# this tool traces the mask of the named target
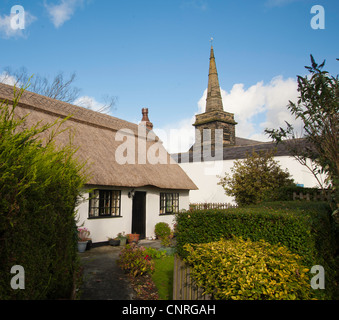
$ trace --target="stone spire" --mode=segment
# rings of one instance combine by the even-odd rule
[[[223,105],[221,96],[219,83],[218,76],[215,59],[214,54],[213,46],[211,46],[210,59],[209,70],[208,83],[208,87],[206,103],[206,112],[217,110],[219,111],[223,111]]]
[[[234,119],[234,114],[224,111],[223,106],[219,83],[218,76],[214,54],[213,46],[211,46],[210,59],[208,82],[208,88],[206,102],[206,109],[204,113],[198,114],[197,113],[195,122],[193,125],[196,129],[196,134],[195,145],[203,145],[210,144],[213,150],[219,142],[216,142],[216,134],[222,132],[222,147],[235,146],[235,129],[236,123]],[[206,128],[210,133],[210,138],[206,139],[203,139],[204,131]],[[193,146],[189,149],[193,151]]]

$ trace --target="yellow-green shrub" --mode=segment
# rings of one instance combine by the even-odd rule
[[[188,254],[185,260],[191,267],[191,275],[198,286],[203,288],[205,293],[212,294],[215,299],[238,300],[281,300],[310,299],[314,297],[310,284],[309,270],[303,266],[301,258],[297,255],[290,252],[286,247],[279,245],[272,245],[262,240],[257,242],[245,241],[240,238],[236,238],[229,240],[223,240],[206,244],[191,245],[187,243],[184,247]]]

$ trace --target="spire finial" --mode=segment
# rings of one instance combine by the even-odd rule
[[[212,36],[209,41],[211,42],[211,46],[213,46],[213,44],[214,38]]]

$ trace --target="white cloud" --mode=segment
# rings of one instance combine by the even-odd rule
[[[296,128],[300,128],[300,122],[295,120],[288,110],[287,107],[289,100],[296,101],[298,96],[296,80],[291,78],[285,79],[281,76],[276,76],[269,83],[265,84],[262,80],[246,89],[243,83],[234,84],[230,92],[221,89],[222,98],[225,111],[234,113],[237,124],[236,129],[236,136],[239,137],[262,141],[269,141],[269,137],[263,133],[266,128],[273,128],[286,127],[285,121],[295,125]],[[180,146],[178,143],[183,136],[187,140],[194,142],[194,128],[192,125],[195,120],[194,116],[190,119],[184,119],[180,123],[166,126],[165,128],[159,129],[160,134],[159,136],[163,141],[165,146],[169,152],[176,152],[187,151],[189,147],[184,147],[185,143]],[[198,109],[197,113],[205,112],[207,88],[198,102]]]
[[[61,27],[66,21],[70,20],[74,13],[77,8],[78,7],[83,4],[83,0],[60,0],[62,1],[58,4],[47,4],[45,1],[44,5],[47,10],[54,25],[57,28]]]
[[[294,2],[301,1],[299,0],[267,0],[266,2],[266,6],[271,7],[279,7],[287,5]]]
[[[11,20],[15,18],[15,14],[4,15],[0,16],[0,37],[7,39],[13,37],[26,37],[28,33],[24,31],[29,27],[29,25],[33,23],[37,18],[31,14],[27,11],[25,11],[24,14],[24,27],[23,29],[17,28],[13,28],[11,24]]]
[[[97,101],[94,97],[84,96],[82,96],[75,100],[73,104],[79,106],[83,107],[96,111],[104,113],[106,105]]]
[[[17,80],[16,78],[10,75],[5,71],[1,74],[0,75],[0,83],[4,83],[5,84],[14,86],[16,84]]]
[[[186,152],[193,144],[195,140],[195,131],[192,125],[195,120],[194,116],[188,119],[184,119],[178,123],[172,125],[168,125],[162,128],[154,128],[155,134],[159,137],[167,151],[171,153],[182,152]]]
[[[184,9],[185,8],[190,8],[197,9],[202,11],[206,11],[208,9],[208,5],[207,5],[206,1],[202,0],[185,0],[181,5],[180,7]]]
[[[294,118],[289,112],[287,108],[289,100],[294,101],[298,98],[297,83],[293,78],[285,79],[281,76],[276,76],[268,84],[264,84],[263,81],[257,83],[246,90],[243,84],[235,84],[230,92],[221,90],[223,100],[224,110],[235,114],[235,119],[238,123],[236,130],[237,136],[246,138],[264,140],[268,140],[268,138],[263,132],[265,128],[277,128],[281,126],[285,127],[285,121],[295,124],[297,123]]]

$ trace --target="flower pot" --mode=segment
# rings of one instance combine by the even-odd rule
[[[126,245],[127,238],[120,238],[120,246],[122,246]]]
[[[120,244],[120,240],[116,239],[110,239],[109,241],[109,245],[114,246],[119,246]]]
[[[78,252],[82,253],[85,252],[87,245],[88,241],[78,241]]]
[[[138,243],[140,235],[138,234],[129,234],[128,237],[128,243],[134,243],[132,242]]]

